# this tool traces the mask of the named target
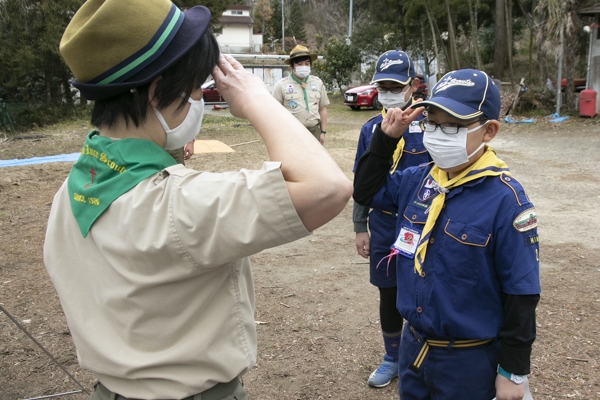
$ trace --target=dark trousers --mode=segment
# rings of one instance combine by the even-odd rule
[[[244,388],[240,380],[237,378],[228,383],[221,383],[201,393],[187,397],[181,400],[247,400]],[[127,398],[111,391],[99,382],[94,386],[94,390],[88,400],[140,400],[136,399]]]

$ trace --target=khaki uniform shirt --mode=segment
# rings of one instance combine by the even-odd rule
[[[309,128],[318,125],[320,121],[319,109],[330,104],[323,82],[317,76],[309,75],[307,82],[305,82],[305,86],[308,103],[308,110],[305,100],[302,85],[296,82],[291,75],[282,79],[275,84],[272,95],[305,126]]]
[[[109,389],[126,397],[146,399],[184,398],[203,391],[220,382],[227,382],[247,372],[255,365],[257,348],[254,315],[255,297],[248,255],[309,235],[291,202],[278,162],[265,162],[262,170],[221,173],[198,172],[177,164],[143,181],[114,201],[93,225],[87,237],[83,238],[71,212],[66,181],[55,196],[49,219],[44,249],[44,261],[60,298],[82,367],[88,369]]]

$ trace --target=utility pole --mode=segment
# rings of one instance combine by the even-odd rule
[[[284,0],[281,0],[282,21],[282,50],[285,54],[285,40],[284,21]]]
[[[348,37],[351,37],[352,35],[352,22],[353,4],[353,0],[350,0],[349,15],[349,24]]]

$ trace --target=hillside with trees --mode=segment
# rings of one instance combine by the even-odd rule
[[[470,67],[484,70],[504,82],[516,83],[524,77],[529,88],[544,88],[547,80],[556,82],[559,56],[564,50],[562,69],[567,85],[565,107],[573,104],[573,78],[585,77],[589,36],[582,28],[593,21],[581,19],[577,11],[597,3],[585,0],[250,0],[204,0],[204,4],[213,12],[213,28],[224,9],[231,4],[246,4],[252,7],[255,33],[263,33],[264,52],[287,54],[296,43],[306,44],[325,58],[314,67],[331,88],[342,88],[351,84],[352,78],[368,82],[376,56],[389,49],[404,49],[416,60],[421,60],[426,76],[440,76],[450,70]],[[69,85],[71,76],[58,51],[60,38],[71,17],[83,0],[0,0],[0,104],[7,105],[16,128],[50,123],[85,111],[86,103],[77,101],[77,93]],[[0,129],[9,130],[5,113],[0,107]],[[193,0],[175,0],[183,8],[198,4]],[[285,34],[285,44],[280,43]]]

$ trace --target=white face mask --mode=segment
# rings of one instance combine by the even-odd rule
[[[481,149],[485,145],[485,141],[474,151],[468,155],[466,150],[467,134],[478,130],[485,126],[489,121],[475,128],[469,130],[466,128],[459,128],[456,134],[445,134],[438,125],[433,131],[425,130],[423,140],[423,144],[428,151],[433,160],[438,167],[442,169],[449,169],[467,163],[471,157]]]
[[[306,78],[310,73],[311,71],[311,67],[309,66],[296,66],[295,68],[295,72],[296,76],[302,79]]]
[[[166,132],[167,138],[165,148],[167,150],[174,150],[183,147],[197,136],[201,127],[204,110],[204,100],[195,100],[188,98],[190,106],[186,116],[180,125],[172,129],[169,128],[160,111],[155,108],[153,109],[161,125]]]
[[[385,109],[396,108],[401,108],[405,107],[411,97],[409,95],[407,100],[407,95],[410,90],[405,91],[407,92],[393,93],[390,91],[383,93],[378,93],[378,99],[379,101]]]

